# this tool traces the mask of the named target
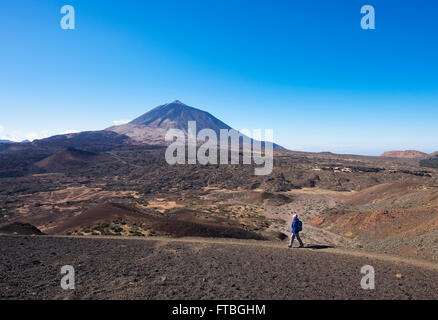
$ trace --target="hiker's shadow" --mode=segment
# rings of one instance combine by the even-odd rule
[[[316,250],[326,249],[330,248],[334,248],[334,246],[326,245],[307,245],[309,246],[305,246],[305,248]]]

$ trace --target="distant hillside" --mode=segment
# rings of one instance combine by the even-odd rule
[[[8,224],[4,226],[0,227],[0,234],[10,234],[29,235],[43,235],[43,234],[39,229],[32,225],[27,223],[17,222],[13,222],[15,223]]]
[[[424,167],[433,168],[438,168],[438,152],[436,152],[431,154],[430,154],[427,158],[420,161],[420,165]]]
[[[438,237],[438,188],[420,183],[411,180],[411,182],[400,182],[386,183],[366,188],[358,192],[346,195],[339,199],[339,205],[318,216],[313,217],[309,222],[316,227],[321,227],[331,231],[360,241],[364,248],[394,253],[400,255],[417,257],[438,260],[438,253],[435,248]]]
[[[13,144],[19,143],[19,142],[8,140],[1,140],[0,138],[0,143],[4,143]],[[30,141],[26,139],[26,140],[21,141],[21,143],[29,143]]]
[[[430,154],[430,158],[436,159],[434,158],[438,159],[438,152],[433,152],[435,153]]]
[[[75,167],[87,166],[99,162],[109,160],[112,158],[110,155],[91,152],[80,150],[73,148],[67,148],[69,149],[62,150],[34,164],[38,167],[45,169],[49,171],[54,171],[66,169],[70,168]]]
[[[129,137],[109,131],[86,131],[84,132],[53,136],[45,139],[38,140],[34,140],[30,145],[35,147],[56,149],[75,148],[83,150],[104,151],[111,150],[116,146],[129,144],[133,141]]]
[[[428,154],[419,151],[413,150],[408,150],[406,151],[391,151],[385,152],[380,156],[385,157],[397,158],[414,159],[420,159],[424,158],[428,156]]]

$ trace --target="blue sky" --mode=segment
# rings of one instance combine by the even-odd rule
[[[158,105],[178,99],[191,106],[206,110],[236,129],[273,128],[275,142],[295,150],[365,154],[376,155],[386,150],[401,149],[416,149],[427,152],[437,151],[438,87],[438,2],[430,0],[381,0],[225,1],[176,1],[16,0],[0,2],[0,137],[13,139],[38,138],[62,132],[104,129],[116,121],[131,120]],[[373,5],[376,12],[376,30],[361,30],[361,7],[367,4]],[[75,7],[76,30],[62,30],[60,9],[65,3]]]

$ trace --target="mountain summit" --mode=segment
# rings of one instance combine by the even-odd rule
[[[211,129],[218,133],[220,129],[230,129],[232,128],[209,113],[186,105],[179,100],[175,100],[174,102],[158,106],[150,111],[130,122],[131,125],[143,125],[152,128],[159,128],[167,130],[174,128],[182,130],[187,133],[187,129],[188,121],[196,121],[197,131],[201,130],[205,128]]]
[[[125,135],[138,142],[159,145],[165,144],[165,136],[167,131],[172,128],[182,130],[187,134],[189,121],[196,121],[196,129],[198,132],[203,129],[211,129],[219,135],[221,129],[231,130],[232,128],[209,113],[187,105],[178,100],[173,101],[173,102],[161,105],[155,108],[126,124],[110,127],[105,130],[115,132],[119,134]],[[281,148],[279,145],[273,144],[274,148]]]

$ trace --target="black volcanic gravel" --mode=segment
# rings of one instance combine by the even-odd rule
[[[366,257],[359,257],[308,249],[291,249],[274,246],[260,245],[255,241],[236,240],[237,243],[216,243],[212,240],[197,240],[190,242],[179,240],[77,238],[38,236],[0,236],[0,299],[438,299],[438,271],[429,270],[402,263],[382,261]],[[76,290],[63,290],[60,286],[62,265],[73,265],[76,273]],[[361,276],[360,270],[363,265],[373,265],[376,273],[375,290],[363,290],[360,285]],[[401,274],[403,278],[397,278],[395,274]]]

